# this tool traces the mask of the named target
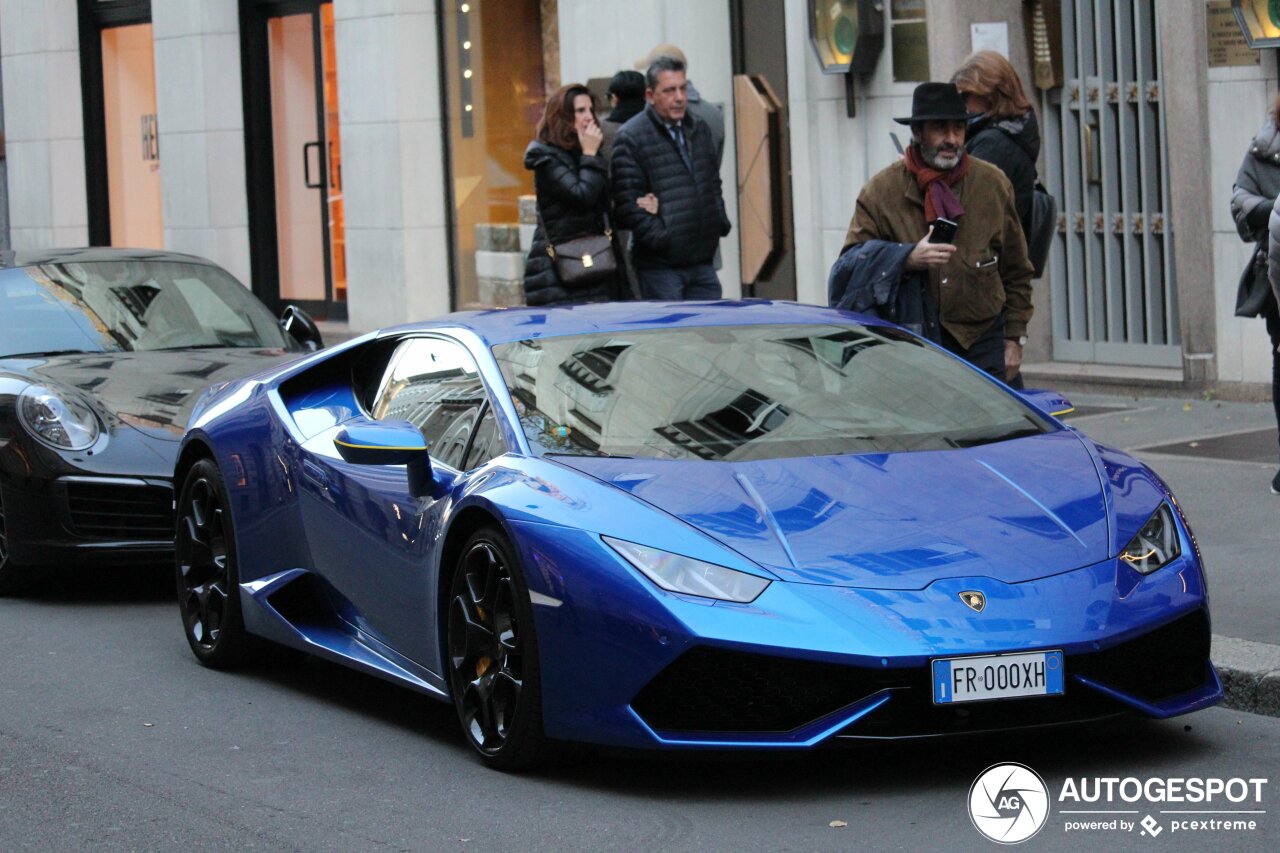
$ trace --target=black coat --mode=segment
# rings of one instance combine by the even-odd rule
[[[1020,118],[997,121],[984,117],[969,125],[965,148],[970,154],[993,164],[1002,170],[1013,186],[1017,213],[1024,235],[1030,235],[1033,191],[1037,178],[1036,161],[1038,157],[1041,143],[1037,120],[1034,113],[1030,111]]]
[[[524,282],[526,304],[532,305],[570,304],[610,300],[617,297],[618,289],[616,280],[611,279],[588,287],[566,288],[556,274],[547,250],[548,235],[553,245],[581,236],[604,233],[610,201],[605,160],[597,155],[588,156],[577,150],[566,150],[534,139],[526,149],[524,161],[526,168],[534,172],[535,189],[541,222],[536,229],[525,267]]]
[[[725,212],[715,146],[706,124],[687,113],[682,123],[693,166],[692,175],[675,143],[650,105],[643,112],[629,120],[618,133],[612,155],[615,212],[620,226],[634,233],[633,259],[637,268],[679,268],[712,263],[720,238],[730,232],[730,224]],[[650,215],[636,204],[637,198],[651,192],[659,198],[659,214]]]

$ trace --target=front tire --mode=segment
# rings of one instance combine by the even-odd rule
[[[501,529],[486,526],[470,536],[453,571],[447,613],[447,659],[451,691],[464,736],[486,765],[503,771],[530,767],[543,759],[549,746],[543,730],[538,653],[530,598],[512,546]]]
[[[23,593],[29,588],[30,574],[28,567],[16,565],[10,557],[9,544],[9,531],[6,520],[3,495],[4,490],[0,489],[0,596],[9,596]]]
[[[204,458],[193,466],[183,483],[176,512],[175,563],[178,600],[186,639],[199,662],[212,668],[225,669],[242,665],[255,656],[261,656],[267,649],[266,642],[252,636],[245,630],[242,616],[233,524],[224,482],[216,463]]]

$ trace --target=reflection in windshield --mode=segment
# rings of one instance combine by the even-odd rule
[[[111,352],[206,347],[296,348],[265,308],[244,287],[219,268],[204,264],[157,260],[124,260],[48,264],[4,271],[0,276],[0,356],[62,352]]]
[[[962,364],[894,330],[828,325],[762,325],[756,326],[667,329],[536,339],[494,346],[494,352],[531,445],[537,453],[627,456],[669,459],[736,460],[957,448],[1037,434],[1053,428],[1034,412]]]

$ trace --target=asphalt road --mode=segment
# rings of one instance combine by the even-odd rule
[[[1067,832],[1058,804],[1027,850],[1280,850],[1280,720],[1216,709],[1172,721],[1127,723],[1099,729],[910,745],[886,744],[776,758],[705,756],[676,760],[631,753],[572,751],[538,774],[512,777],[479,767],[462,742],[449,707],[380,681],[313,660],[292,667],[228,674],[202,669],[186,648],[167,590],[134,575],[98,575],[78,593],[50,593],[28,600],[0,599],[0,850],[282,850],[633,851],[992,850],[971,824],[965,803],[976,774],[997,761],[1020,761],[1043,775],[1052,793],[1069,777],[1167,777],[1268,778],[1260,804],[1213,806],[1259,810],[1257,830],[1215,834],[1163,831],[1157,839],[1118,831]],[[1159,817],[1160,804],[1111,805]]]

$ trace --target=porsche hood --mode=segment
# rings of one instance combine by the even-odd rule
[[[75,389],[98,403],[108,413],[156,438],[179,441],[201,392],[210,385],[249,375],[287,360],[298,358],[300,353],[277,349],[247,348],[217,348],[66,355],[8,361],[35,381],[45,380]]]
[[[941,578],[987,576],[1013,584],[1076,569],[1108,558],[1110,549],[1107,496],[1090,452],[1073,432],[1060,432],[961,450],[798,458],[745,462],[692,462],[565,456],[556,460],[613,485],[681,519],[789,581],[873,589],[918,590]]]

